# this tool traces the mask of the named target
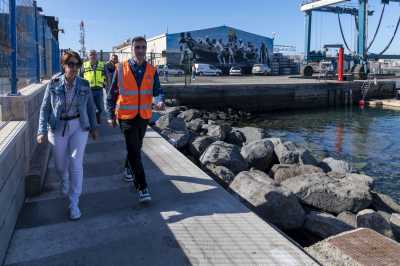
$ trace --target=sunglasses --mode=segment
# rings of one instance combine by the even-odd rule
[[[70,68],[75,68],[73,67],[79,68],[80,66],[80,64],[78,63],[73,62],[69,62],[65,64]]]
[[[135,49],[145,49],[148,47],[146,46],[134,46]]]

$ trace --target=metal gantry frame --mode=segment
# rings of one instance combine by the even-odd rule
[[[10,81],[11,89],[10,96],[14,96],[18,95],[17,88],[17,45],[16,24],[16,0],[10,0],[9,2],[10,24],[10,44],[11,48],[10,61]]]
[[[368,16],[372,16],[374,12],[368,10],[368,0],[358,0],[359,4],[359,8],[349,8],[337,6],[331,6],[333,5],[349,1],[351,0],[323,0],[319,1],[314,1],[302,5],[301,11],[305,12],[305,62],[308,62],[310,56],[312,29],[312,12],[326,12],[339,14],[348,14],[356,17],[357,21],[358,37],[356,53],[355,52],[356,59],[364,67],[364,71],[367,72],[367,63],[368,59],[400,59],[400,55],[384,55],[383,53],[377,54],[368,54],[367,34],[368,28]],[[400,3],[400,0],[381,0],[382,4],[386,5],[392,2]],[[397,33],[398,26],[397,26],[394,34]],[[391,42],[387,45],[390,46]]]

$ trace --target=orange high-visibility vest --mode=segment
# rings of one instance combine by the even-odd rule
[[[135,76],[132,72],[128,61],[124,61],[123,63],[118,64],[118,77],[119,95],[116,104],[116,117],[123,120],[132,119],[138,114],[144,119],[150,119],[152,115],[153,87],[155,72],[156,71],[154,67],[148,63],[146,63],[146,67],[142,82],[140,87],[138,87]]]

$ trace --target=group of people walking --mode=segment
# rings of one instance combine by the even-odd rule
[[[99,138],[97,128],[101,121],[102,114],[106,108],[108,124],[113,127],[119,126],[125,139],[127,155],[125,162],[125,172],[123,177],[125,181],[133,182],[138,194],[140,202],[149,202],[151,198],[141,158],[141,150],[146,129],[152,116],[153,96],[155,108],[164,110],[164,94],[162,90],[156,68],[146,61],[147,42],[144,37],[139,36],[132,39],[132,55],[131,59],[119,63],[115,54],[107,64],[97,60],[97,55],[95,51],[90,52],[88,61],[83,62],[78,53],[71,51],[66,51],[62,57],[61,62],[64,74],[51,80],[46,89],[40,111],[39,125],[37,140],[40,145],[48,140],[52,147],[52,152],[55,162],[56,171],[60,179],[60,193],[69,198],[69,216],[72,221],[81,218],[81,211],[79,207],[79,199],[82,192],[83,174],[83,160],[87,141],[89,136],[95,140]],[[103,96],[104,87],[107,91],[106,106]]]

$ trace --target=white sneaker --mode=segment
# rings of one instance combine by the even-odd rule
[[[132,172],[129,168],[125,168],[125,172],[124,175],[123,180],[127,182],[133,182],[134,180],[134,176]]]
[[[146,189],[140,190],[138,191],[139,197],[139,202],[143,203],[148,202],[152,201],[151,200],[150,192],[149,191],[147,187]]]
[[[67,196],[69,192],[69,182],[67,181],[61,181],[60,184],[60,192],[61,196]]]
[[[74,221],[75,220],[79,220],[81,217],[81,213],[79,207],[76,205],[72,206],[70,206],[69,211],[70,216],[69,218]]]

